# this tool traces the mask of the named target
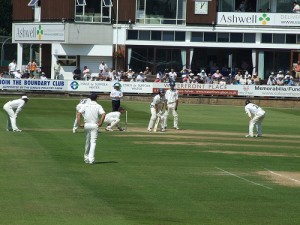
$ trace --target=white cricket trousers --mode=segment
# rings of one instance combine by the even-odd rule
[[[150,107],[151,116],[148,127],[148,130],[153,129],[154,124],[157,117],[157,113],[155,107]],[[164,122],[163,116],[161,116],[160,121],[160,126],[162,130],[163,127],[163,120]]]
[[[16,124],[16,115],[14,111],[11,106],[7,103],[3,106],[4,111],[5,110],[7,114],[7,130],[18,130],[18,128]]]
[[[254,125],[255,126],[256,124],[257,134],[258,136],[262,136],[262,122],[265,117],[265,112],[259,112],[250,120],[249,125],[249,135],[252,136],[253,136]]]
[[[175,109],[176,103],[172,103],[167,105],[168,107],[169,108],[165,111],[164,116],[164,127],[167,127],[167,124],[168,116],[171,112],[174,118],[174,128],[177,128],[178,126],[178,114],[176,110]]]
[[[96,143],[98,135],[98,125],[94,123],[85,123],[84,128],[86,132],[86,138],[85,149],[84,158],[85,162],[87,160],[90,162],[88,163],[93,163],[95,160],[95,155]]]

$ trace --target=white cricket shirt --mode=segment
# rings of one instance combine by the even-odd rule
[[[6,103],[5,106],[8,106],[13,109],[16,109],[15,113],[18,114],[21,110],[22,112],[22,108],[25,104],[25,101],[22,99],[15,99],[17,100],[13,100]]]
[[[84,104],[84,106],[78,111],[83,115],[84,119],[84,122],[87,123],[97,123],[98,121],[99,115],[105,114],[103,107],[96,102],[95,101],[91,101],[91,102]]]
[[[121,115],[121,113],[117,111],[113,112],[111,112],[107,114],[106,114],[104,122],[110,122],[108,121],[119,119]]]
[[[260,107],[252,103],[250,103],[245,106],[245,109],[246,115],[247,113],[250,118],[252,116],[250,115],[255,115],[259,113],[263,114],[264,113],[266,112]]]
[[[174,89],[175,90],[168,89],[170,90],[167,90],[165,94],[165,98],[167,102],[167,104],[171,104],[176,102],[178,99],[178,91]]]

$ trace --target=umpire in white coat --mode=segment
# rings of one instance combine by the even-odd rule
[[[84,128],[86,132],[86,139],[85,148],[84,159],[85,163],[92,164],[94,164],[95,160],[95,155],[96,143],[98,135],[98,127],[101,127],[105,118],[105,112],[102,106],[100,105],[96,102],[98,95],[94,93],[90,96],[91,101],[87,103],[81,108],[79,110],[77,114],[77,121],[81,128],[85,127]],[[82,124],[81,123],[81,114],[84,118],[84,125]],[[100,114],[101,116],[100,121],[99,118]]]
[[[7,114],[7,131],[19,132],[23,131],[19,129],[16,124],[16,120],[18,116],[18,115],[22,110],[23,106],[28,102],[28,98],[27,96],[23,96],[19,99],[13,100],[6,103],[3,107]]]

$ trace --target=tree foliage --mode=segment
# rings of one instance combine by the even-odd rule
[[[0,9],[0,36],[10,36],[12,32],[12,1],[10,0],[1,0]]]

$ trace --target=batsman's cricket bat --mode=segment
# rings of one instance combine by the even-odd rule
[[[128,122],[127,119],[127,109],[125,112],[125,131],[127,131],[127,126]]]
[[[161,119],[159,115],[156,119],[153,130],[153,132],[156,132],[158,127],[158,125],[160,121],[160,120]]]

